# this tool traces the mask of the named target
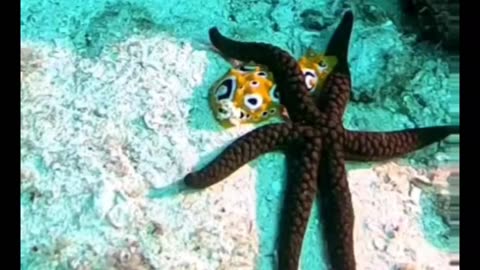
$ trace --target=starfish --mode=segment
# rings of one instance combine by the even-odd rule
[[[327,254],[332,268],[336,270],[355,270],[356,266],[353,238],[354,216],[351,196],[347,180],[345,161],[377,161],[396,158],[442,140],[450,135],[459,133],[459,126],[437,126],[385,132],[366,132],[350,131],[344,128],[342,119],[351,91],[348,51],[354,17],[351,11],[347,9],[327,45],[326,55],[335,55],[339,61],[327,79],[323,95],[314,97],[308,93],[301,70],[294,57],[280,48],[267,43],[245,42],[237,41],[223,36],[215,26],[209,30],[209,36],[212,43],[223,55],[242,61],[250,61],[267,66],[273,73],[278,87],[280,103],[285,106],[290,117],[288,122],[265,125],[251,131],[240,137],[228,146],[212,161],[200,170],[187,174],[183,180],[187,187],[198,189],[206,188],[221,181],[245,164],[268,152],[275,151],[285,151],[287,158],[287,192],[285,196],[278,246],[278,269],[298,270],[302,244],[307,224],[315,197],[320,201],[322,217],[325,221],[323,233],[327,244]]]

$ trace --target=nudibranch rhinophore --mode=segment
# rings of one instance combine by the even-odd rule
[[[209,94],[209,102],[213,113],[217,121],[225,128],[236,126],[243,124],[257,124],[274,118],[278,118],[282,117],[283,106],[279,102],[275,81],[272,73],[265,67],[253,63],[230,69],[223,77],[218,80],[212,88]],[[337,60],[335,56],[326,56],[309,50],[299,61],[300,67],[305,77],[305,82],[310,93],[321,90],[328,75],[336,64]]]

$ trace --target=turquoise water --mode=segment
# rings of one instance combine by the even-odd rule
[[[21,241],[22,269],[72,269],[79,263],[70,259],[80,255],[91,258],[93,262],[103,266],[103,255],[95,253],[89,246],[106,246],[102,239],[111,233],[109,226],[97,213],[96,197],[86,191],[101,189],[96,179],[105,178],[105,166],[95,163],[95,148],[103,145],[105,122],[97,122],[85,116],[91,105],[102,109],[106,112],[94,111],[113,121],[118,129],[125,132],[125,146],[133,158],[138,156],[138,171],[153,172],[168,170],[168,182],[181,177],[186,170],[179,165],[183,152],[177,149],[172,152],[175,170],[171,170],[158,159],[144,157],[157,156],[147,149],[161,153],[159,133],[146,123],[141,110],[151,99],[146,90],[129,85],[138,96],[127,105],[138,109],[117,109],[125,104],[121,87],[116,88],[115,83],[105,77],[94,77],[86,73],[72,71],[59,65],[56,72],[68,74],[38,88],[58,86],[57,90],[36,96],[38,106],[45,106],[37,113],[27,92],[22,108],[22,120],[35,119],[32,125],[21,130],[26,134],[22,139],[22,169],[32,171],[34,176],[22,178],[22,236]],[[201,139],[223,132],[211,115],[205,98],[212,83],[227,70],[228,64],[212,59],[215,55],[208,51],[208,29],[213,26],[221,27],[224,33],[237,38],[270,42],[288,50],[297,57],[303,54],[308,46],[321,51],[334,27],[335,18],[322,21],[327,26],[321,32],[304,29],[300,14],[304,11],[314,9],[326,14],[339,14],[328,1],[306,1],[299,3],[284,1],[183,1],[69,1],[65,0],[51,1],[23,0],[21,4],[21,38],[23,46],[66,52],[69,68],[77,68],[85,62],[93,64],[109,60],[113,63],[122,61],[121,55],[112,48],[139,35],[145,38],[172,39],[179,48],[191,47],[204,53],[191,59],[176,58],[171,65],[177,65],[171,76],[182,82],[191,95],[185,98],[185,106],[192,108],[186,126]],[[372,105],[362,104],[352,105],[345,117],[345,124],[352,129],[386,130],[443,123],[449,119],[447,114],[445,77],[448,70],[442,69],[441,58],[411,45],[410,41],[403,38],[394,25],[381,21],[372,26],[362,22],[361,15],[355,29],[351,55],[355,91],[372,96],[378,101]],[[283,190],[284,158],[279,154],[269,154],[250,164],[256,171],[256,219],[258,224],[260,252],[258,258],[258,269],[271,269]],[[302,256],[302,269],[326,269],[317,210],[315,206],[310,222]],[[204,163],[230,140],[222,137],[223,143],[211,142],[210,150],[198,153],[203,159],[197,163]],[[189,65],[202,71],[200,80],[186,80],[198,74],[174,73]],[[145,236],[145,243],[155,242],[155,236]],[[177,194],[171,193],[166,199],[176,202]],[[101,143],[92,143],[93,150],[85,149],[90,142],[97,140]],[[48,121],[61,123],[52,127]],[[155,195],[149,203],[156,204]],[[424,76],[416,77],[420,69]],[[55,76],[51,73],[42,76]],[[423,107],[426,101],[428,110]],[[186,90],[179,87],[176,91]]]

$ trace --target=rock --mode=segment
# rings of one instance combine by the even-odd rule
[[[406,263],[404,264],[400,264],[395,266],[395,270],[417,270],[418,268],[415,264],[411,263]]]

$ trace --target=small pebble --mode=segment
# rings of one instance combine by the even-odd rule
[[[383,251],[386,250],[386,243],[383,239],[379,238],[375,238],[373,241],[373,244],[376,249],[379,250]]]
[[[401,264],[396,266],[395,269],[398,270],[416,270],[417,268],[415,264],[411,263],[407,263],[405,264]]]
[[[420,203],[421,191],[422,193],[421,189],[412,185],[410,189],[409,195],[413,202],[417,205]]]
[[[399,227],[396,225],[391,224],[387,224],[384,229],[385,232],[388,237],[392,239],[393,238],[395,238],[396,234],[398,231]]]

